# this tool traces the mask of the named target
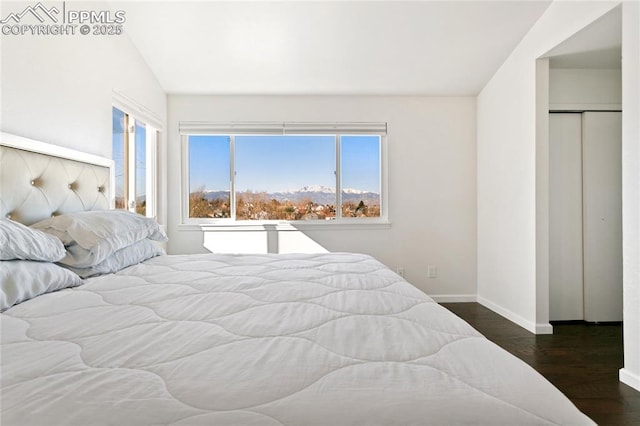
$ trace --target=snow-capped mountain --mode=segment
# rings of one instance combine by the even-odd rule
[[[342,190],[343,194],[363,194],[372,193],[370,192],[361,190],[350,188],[343,188]]]
[[[335,187],[329,187],[322,185],[311,185],[309,186],[305,186],[297,190],[284,191],[283,193],[316,193],[335,194],[336,192]],[[343,188],[342,191],[343,194],[365,194],[369,192],[367,191],[350,188]]]
[[[298,202],[306,198],[308,198],[319,204],[326,204],[333,205],[336,201],[336,192],[335,188],[319,185],[309,185],[296,190],[291,190],[279,192],[267,193],[267,198],[277,200],[281,202],[289,201],[294,202]],[[380,197],[378,193],[371,192],[350,188],[342,188],[342,197],[343,201],[352,201],[356,202],[363,201],[367,204],[379,204]],[[230,191],[204,190],[204,197],[211,200],[221,198],[227,198]]]
[[[303,192],[307,193],[310,192],[314,192],[330,194],[335,194],[335,188],[321,185],[311,185],[309,186],[305,186],[297,190],[290,190],[282,192],[283,193],[299,193]]]

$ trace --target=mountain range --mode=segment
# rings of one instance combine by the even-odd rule
[[[266,195],[268,199],[274,199],[280,202],[284,202],[288,201],[296,203],[308,197],[316,203],[334,205],[336,201],[336,193],[335,188],[328,187],[320,185],[312,185],[310,186],[305,186],[297,190],[291,190],[279,192],[267,193]],[[361,201],[368,205],[377,205],[380,201],[380,195],[377,193],[349,188],[342,189],[342,198],[343,202],[350,201],[358,203]],[[209,200],[221,198],[227,198],[229,195],[229,191],[204,190],[204,197]]]

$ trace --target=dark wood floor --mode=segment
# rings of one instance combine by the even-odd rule
[[[443,303],[442,305],[464,319],[489,339],[529,364],[544,376],[558,388],[583,412],[600,425],[640,425],[640,392],[620,382],[618,378],[619,369],[623,366],[622,326],[618,324],[590,324],[584,323],[554,324],[554,335],[535,335],[512,323],[499,315],[477,303]]]

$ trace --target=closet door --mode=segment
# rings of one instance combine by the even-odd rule
[[[583,116],[583,212],[584,264],[584,305],[586,321],[622,321],[622,238],[621,151],[621,112],[585,112]]]
[[[582,119],[581,113],[551,113],[550,117],[549,174],[550,172],[549,199],[549,277],[550,295],[549,316],[551,321],[584,320],[583,301],[583,240],[582,217]]]

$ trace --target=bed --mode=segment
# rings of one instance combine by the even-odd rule
[[[229,255],[163,255],[156,251],[145,260],[92,275],[60,288],[43,288],[1,313],[1,425],[149,425],[311,425],[506,424],[593,424],[562,393],[526,364],[492,343],[467,324],[369,255],[350,253]],[[109,212],[113,179],[109,162],[93,158],[89,163],[56,156],[59,152],[3,134],[3,141],[12,140],[11,146],[0,146],[0,213],[31,232],[50,234],[36,224],[52,215],[59,219],[85,211]],[[57,268],[71,274],[75,270],[44,259],[52,250],[42,250],[43,260],[2,260],[2,270],[11,262]],[[73,171],[46,174],[50,163]],[[62,255],[67,256],[76,242],[65,241]],[[145,238],[161,239],[153,228]],[[28,167],[13,167],[19,157]],[[63,174],[64,181],[49,191]],[[66,234],[53,236],[63,241]]]

